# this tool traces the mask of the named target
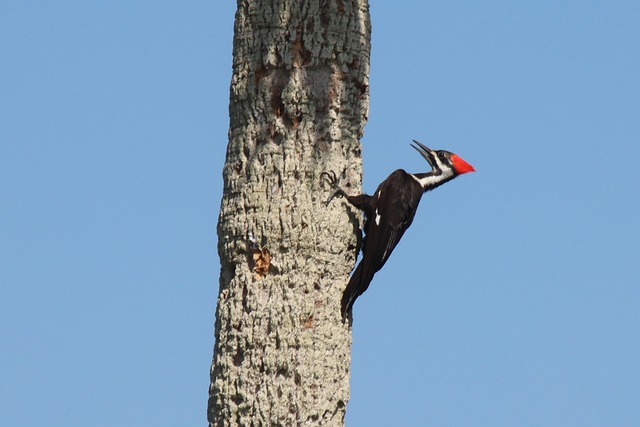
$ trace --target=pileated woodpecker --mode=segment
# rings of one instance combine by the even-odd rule
[[[348,202],[365,213],[363,252],[363,257],[353,273],[342,297],[341,308],[343,323],[347,318],[352,319],[352,308],[356,298],[366,291],[375,273],[382,268],[401,238],[412,222],[422,195],[462,174],[475,171],[471,165],[455,154],[444,150],[432,150],[414,139],[415,145],[411,144],[428,162],[432,168],[431,172],[411,174],[401,169],[392,172],[378,187],[372,197],[366,194],[348,195],[338,184],[338,179],[334,173],[324,173],[335,191],[326,202],[327,206],[335,196],[345,197]]]

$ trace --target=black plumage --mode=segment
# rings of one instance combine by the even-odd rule
[[[395,170],[380,184],[372,197],[366,194],[350,195],[339,187],[335,174],[326,174],[335,191],[329,199],[327,204],[336,196],[343,196],[351,204],[365,213],[364,231],[365,235],[362,247],[363,257],[353,273],[344,291],[341,303],[342,320],[351,319],[352,308],[356,299],[366,291],[374,276],[384,265],[400,240],[413,221],[420,201],[424,193],[439,186],[461,174],[473,171],[473,167],[456,155],[444,150],[434,151],[414,140],[418,146],[411,145],[433,166],[429,173],[411,174],[401,169]]]

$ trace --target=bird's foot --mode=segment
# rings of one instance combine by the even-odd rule
[[[335,172],[331,171],[327,172],[326,171],[321,173],[321,176],[326,176],[329,183],[334,192],[325,202],[325,206],[328,206],[331,201],[336,197],[346,197],[347,195],[345,191],[339,186],[338,182],[338,178]]]

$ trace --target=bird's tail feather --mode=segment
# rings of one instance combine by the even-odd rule
[[[362,264],[360,263],[356,268],[351,277],[343,293],[341,304],[341,310],[343,323],[346,322],[347,318],[351,319],[352,313],[352,308],[356,298],[361,294],[357,291],[359,290],[360,281],[362,270]]]
[[[363,273],[363,262],[361,261],[356,268],[353,273],[343,293],[341,304],[341,309],[343,324],[348,318],[351,324],[352,314],[352,308],[356,299],[366,291],[372,279],[375,272],[371,271],[367,271]]]

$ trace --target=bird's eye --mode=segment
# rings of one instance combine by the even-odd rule
[[[439,156],[441,159],[445,159],[445,154],[444,152],[440,152],[439,155]]]

